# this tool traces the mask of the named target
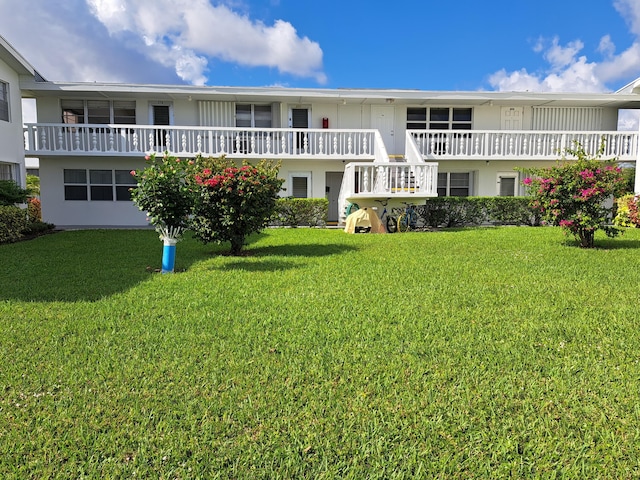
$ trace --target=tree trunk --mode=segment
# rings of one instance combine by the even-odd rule
[[[595,232],[591,230],[580,230],[579,235],[580,246],[583,248],[593,248],[594,246],[594,234]]]
[[[242,248],[244,244],[244,236],[234,236],[231,240],[231,255],[237,256],[240,255]]]

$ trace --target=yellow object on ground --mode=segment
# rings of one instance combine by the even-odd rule
[[[347,216],[344,231],[347,233],[356,233],[356,227],[366,228],[370,228],[370,233],[385,233],[385,228],[381,223],[375,211],[367,206],[354,212]]]

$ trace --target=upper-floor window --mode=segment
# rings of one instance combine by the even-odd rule
[[[271,128],[272,124],[272,114],[271,105],[238,104],[236,104],[236,127],[246,127],[267,128]]]
[[[9,122],[9,87],[8,83],[0,81],[0,120]]]
[[[407,129],[412,130],[470,130],[472,126],[472,108],[436,107],[409,107],[407,110]]]
[[[72,124],[136,124],[136,101],[87,100],[61,100],[62,118],[63,123]]]

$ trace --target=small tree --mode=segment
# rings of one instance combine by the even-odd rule
[[[145,157],[148,165],[141,171],[130,171],[137,181],[137,186],[131,190],[131,198],[141,211],[146,211],[150,222],[155,227],[164,243],[162,273],[172,272],[174,267],[175,251],[175,245],[189,225],[189,219],[193,206],[193,195],[192,184],[189,180],[190,171],[194,161],[185,161],[166,153],[161,156],[152,155]]]
[[[625,182],[621,169],[615,165],[614,160],[604,161],[600,160],[603,147],[595,158],[588,157],[581,145],[576,143],[575,149],[567,149],[564,154],[574,156],[578,160],[547,168],[528,170],[529,176],[522,181],[528,188],[531,197],[531,206],[540,213],[543,220],[548,224],[561,227],[567,233],[571,233],[576,239],[581,247],[590,248],[594,247],[594,235],[597,230],[602,229],[607,236],[614,237],[621,231],[610,224],[614,208],[612,200],[623,191]]]
[[[149,221],[162,236],[171,236],[179,238],[183,232],[187,228],[193,204],[193,192],[188,178],[193,161],[183,161],[179,158],[164,153],[161,157],[154,154],[144,157],[148,165],[142,170],[130,172],[137,181],[137,186],[131,190],[131,198],[140,210],[147,212]]]
[[[204,243],[231,241],[231,255],[238,255],[241,251],[247,236],[260,231],[267,226],[269,220],[275,211],[277,196],[284,180],[278,178],[279,164],[263,161],[254,166],[245,162],[240,168],[232,162],[222,157],[218,158],[199,159],[198,168],[194,178],[196,189],[195,201],[191,225],[195,236]]]

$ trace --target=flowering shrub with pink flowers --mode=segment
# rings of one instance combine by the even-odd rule
[[[607,236],[615,237],[621,230],[610,224],[614,208],[612,199],[622,193],[625,186],[625,179],[621,170],[613,160],[606,161],[600,160],[600,154],[593,158],[588,156],[580,144],[576,144],[575,148],[565,150],[565,160],[568,155],[576,157],[576,161],[566,162],[549,168],[529,170],[522,183],[526,186],[531,197],[531,206],[540,213],[543,221],[550,225],[559,226],[568,234],[572,234],[582,247],[589,248],[594,247],[594,235],[597,230],[603,230]]]
[[[219,158],[200,159],[193,178],[196,192],[191,226],[195,237],[205,243],[231,241],[231,254],[238,255],[241,251],[246,237],[265,228],[275,211],[278,194],[284,180],[278,178],[279,164],[263,161],[254,166],[244,162],[241,167],[223,157]]]

